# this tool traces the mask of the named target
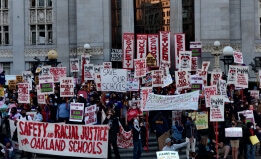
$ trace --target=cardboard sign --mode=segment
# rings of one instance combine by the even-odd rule
[[[52,75],[50,71],[51,66],[42,66],[41,70],[39,74],[41,76],[48,76]]]
[[[233,54],[234,59],[234,63],[243,64],[243,56],[241,52],[238,52],[234,51]]]
[[[182,111],[172,111],[172,126],[175,125],[175,121],[176,122],[180,123],[178,124],[181,125]]]
[[[191,90],[192,92],[195,91],[199,90],[200,91],[200,95],[202,95],[203,85],[203,78],[200,76],[196,75],[192,75],[190,76],[191,78]]]
[[[29,88],[29,84],[27,83],[18,83],[18,103],[30,103]]]
[[[154,66],[159,67],[159,35],[157,34],[148,34],[148,52],[153,56],[156,61],[156,65]],[[147,58],[147,62],[148,64],[148,60]]]
[[[37,92],[37,102],[40,104],[46,104],[45,95],[46,94],[41,94],[40,90],[40,86],[38,85],[36,86]]]
[[[192,61],[191,60],[192,58],[191,51],[179,51],[179,62],[180,62],[179,66],[179,70],[181,70],[190,71],[191,69],[191,65]]]
[[[53,94],[54,92],[54,83],[53,76],[40,76],[39,79],[40,93],[43,94]]]
[[[222,72],[211,72],[211,85],[217,85],[219,80],[222,78]]]
[[[83,67],[83,63],[86,64],[90,64],[91,62],[90,61],[91,55],[87,54],[83,54],[82,56],[81,54],[81,70]]]
[[[156,152],[157,154],[157,159],[180,159],[179,156],[178,152],[176,151],[158,151]]]
[[[135,65],[134,69],[135,67],[134,77],[137,78],[141,77],[146,76],[146,60],[145,58],[143,59],[134,59],[134,67]]]
[[[0,87],[0,97],[4,97],[5,95],[4,87]]]
[[[103,62],[103,69],[112,69],[112,63],[110,62]]]
[[[70,72],[79,72],[80,69],[79,64],[79,59],[78,58],[76,59],[70,59]]]
[[[134,53],[134,33],[123,33],[123,58],[121,59],[123,59],[122,63],[123,61],[123,67],[121,68],[128,69],[133,69],[133,65]]]
[[[196,120],[194,122],[197,128],[197,130],[209,129],[208,128],[208,112],[191,112],[193,113],[189,113],[189,118],[190,116],[193,120],[196,116]]]
[[[92,64],[84,64],[84,80],[86,81],[90,80],[94,80],[94,65]]]
[[[151,53],[148,53],[147,57],[146,55],[146,63],[147,67],[152,68],[150,67],[154,68],[152,67],[157,67],[157,62],[153,55]]]
[[[160,31],[160,36],[159,34],[160,38],[160,61],[166,61],[170,63],[171,62],[170,58],[171,60],[170,53],[170,32],[166,31]]]
[[[118,62],[122,61],[122,49],[111,49],[111,61],[118,61]]]
[[[108,140],[108,125],[74,125],[59,123],[49,123],[29,121],[21,121],[19,120],[17,124],[18,139],[19,145],[19,149],[28,152],[43,154],[65,156],[81,157],[88,158],[107,158]],[[35,129],[30,129],[32,127]]]
[[[198,108],[199,91],[197,91],[193,92],[184,94],[176,95],[159,95],[150,93],[148,96],[144,110],[185,110],[197,110]]]
[[[137,78],[128,78],[127,83],[126,91],[139,91],[140,84],[139,83],[139,79]]]
[[[109,91],[122,92],[126,92],[127,76],[127,70],[125,69],[102,69],[101,72],[101,90],[104,91]]]
[[[236,85],[237,79],[236,66],[230,65],[229,64],[228,76],[227,80],[227,84],[232,84]]]
[[[97,108],[96,104],[94,105],[92,105],[85,108],[85,125],[92,124],[96,124],[97,122],[97,117],[96,112]]]
[[[96,91],[101,91],[101,73],[100,72],[98,73],[94,73],[95,77],[94,76],[96,87]]]
[[[82,122],[83,118],[84,110],[84,103],[70,103],[70,116],[69,120],[71,121],[78,122]]]
[[[180,69],[179,64],[179,55],[180,57],[179,52],[181,51],[185,51],[185,34],[174,34],[174,45],[175,51],[174,49],[175,55],[175,61],[177,70],[179,67]]]
[[[17,75],[16,78],[16,83],[22,83],[23,81],[23,76],[19,75]]]
[[[198,67],[198,58],[196,57],[192,57],[191,64],[191,71],[197,71]]]
[[[179,88],[189,88],[190,86],[190,82],[188,78],[189,77],[188,72],[189,71],[175,71],[176,87]]]
[[[237,77],[236,82],[236,87],[244,88],[248,88],[248,66],[236,66],[236,73]]]
[[[214,86],[210,86],[204,87],[205,99],[205,101],[206,107],[210,107],[211,106],[211,102],[210,98],[212,95],[216,95],[217,91],[217,86],[216,85]]]
[[[222,95],[213,95],[211,96],[210,97],[210,105],[211,103],[210,110],[210,121],[224,121],[224,96]]]
[[[24,83],[28,83],[29,85],[29,90],[32,90],[32,72],[30,71],[23,71],[22,74]]]
[[[8,89],[11,90],[16,90],[16,81],[14,80],[8,80]]]
[[[56,83],[60,82],[60,78],[65,77],[66,77],[66,67],[51,67],[50,70],[51,75],[53,75],[54,83]]]
[[[136,37],[136,42],[137,48],[136,46],[137,50],[137,59],[145,59],[147,54],[147,35],[145,34],[137,34]]]
[[[162,87],[163,85],[163,70],[153,70],[152,73],[152,87]]]
[[[192,57],[201,57],[202,43],[200,42],[190,42],[190,51],[192,51]]]
[[[152,93],[152,87],[142,87],[141,90],[141,100],[142,98],[141,103],[141,108],[140,106],[141,111],[143,111],[145,107],[148,95],[150,94],[148,93]]]
[[[60,78],[60,97],[73,97],[74,95],[74,81],[73,77],[62,77],[64,78]]]
[[[240,127],[231,127],[229,128],[225,128],[225,137],[243,137],[243,135],[242,128]]]

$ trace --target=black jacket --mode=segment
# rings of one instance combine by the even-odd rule
[[[111,116],[108,120],[107,116],[103,122],[103,124],[108,124],[110,126],[109,133],[109,142],[117,142],[117,134],[119,131],[119,122],[117,117],[113,115],[114,116]]]

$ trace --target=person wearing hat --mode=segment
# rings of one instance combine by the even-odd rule
[[[180,148],[183,147],[188,146],[186,145],[190,142],[188,141],[178,144],[172,144],[172,140],[169,138],[168,137],[165,141],[166,146],[163,147],[162,151],[175,151]]]

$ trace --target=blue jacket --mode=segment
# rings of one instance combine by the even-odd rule
[[[70,116],[70,105],[68,102],[68,106],[67,108],[66,103],[63,103],[58,106],[56,118],[69,118]]]
[[[183,128],[181,127],[179,127],[179,130],[176,125],[173,125],[172,128],[173,133],[172,136],[174,138],[177,140],[182,140],[182,136]]]

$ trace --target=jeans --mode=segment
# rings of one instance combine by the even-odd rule
[[[190,149],[192,152],[196,152],[195,151],[196,140],[195,137],[192,143],[188,143],[186,147],[186,153],[187,159],[189,159],[189,155]],[[189,138],[186,137],[186,142],[189,141],[190,141]]]
[[[255,159],[256,145],[248,144],[247,145],[247,159]]]
[[[142,147],[142,143],[140,138],[139,140],[133,141],[134,150],[133,151],[133,159],[140,159],[141,155]]]

